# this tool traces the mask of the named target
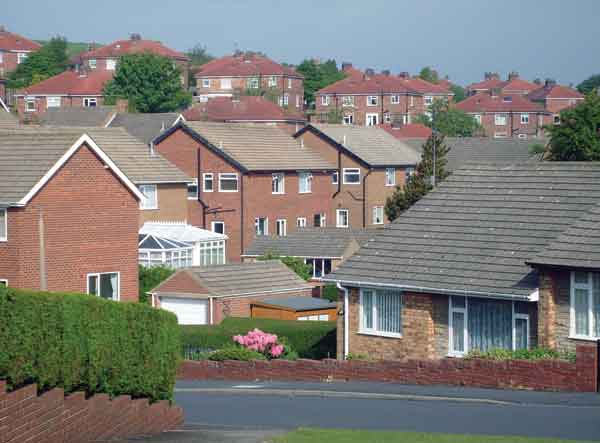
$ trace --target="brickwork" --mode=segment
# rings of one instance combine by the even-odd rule
[[[550,112],[554,113],[558,113],[565,108],[579,104],[583,102],[584,98],[552,98],[548,97],[545,101],[545,109]]]
[[[147,221],[176,221],[183,222],[188,219],[187,184],[181,183],[171,183],[167,184],[157,184],[157,200],[158,208],[153,210],[140,210],[140,227]]]
[[[29,96],[35,98],[35,111],[26,111],[26,100],[25,96],[16,97],[16,108],[21,119],[31,119],[47,111],[47,96]],[[61,96],[61,108],[80,108],[84,107],[84,97],[78,96]],[[97,102],[97,106],[102,106],[104,103],[104,98],[100,95],[89,95],[88,98],[95,98]],[[58,94],[55,96],[59,96],[62,94]]]
[[[508,137],[517,137],[521,134],[527,138],[534,138],[543,136],[543,130],[542,126],[551,123],[551,117],[544,112],[535,113],[533,112],[526,112],[522,113],[518,112],[496,113],[489,112],[476,114],[481,116],[481,124],[485,136],[501,138]],[[500,114],[506,117],[506,125],[496,125],[495,114]],[[523,121],[521,119],[521,115],[526,116]]]
[[[154,434],[177,428],[183,424],[183,410],[163,400],[150,405],[147,399],[132,399],[128,396],[120,396],[110,400],[106,394],[97,394],[87,400],[83,392],[73,393],[66,397],[62,389],[53,389],[38,397],[36,385],[30,385],[9,393],[6,392],[6,383],[0,380],[0,443],[13,443],[29,441],[53,443],[78,443],[121,438],[128,438]]]

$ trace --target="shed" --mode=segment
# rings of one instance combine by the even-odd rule
[[[252,303],[251,310],[251,316],[254,318],[265,318],[285,320],[316,321],[335,321],[337,318],[337,303],[320,298],[296,296],[288,296],[279,298],[270,298],[266,300]]]

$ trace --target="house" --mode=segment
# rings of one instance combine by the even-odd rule
[[[239,51],[231,56],[227,56],[213,60],[197,68],[195,72],[196,84],[195,94],[201,102],[216,97],[230,97],[235,94],[248,95],[262,95],[261,91],[273,96],[282,108],[294,108],[299,111],[303,111],[304,97],[304,77],[291,67],[282,65],[262,55],[256,53]]]
[[[294,321],[335,321],[337,318],[337,313],[338,307],[336,302],[332,302],[320,298],[301,296],[288,296],[279,298],[270,298],[260,301],[256,301],[251,304],[251,318],[264,318]]]
[[[401,140],[406,139],[425,139],[429,138],[432,134],[432,129],[420,123],[410,123],[412,124],[392,125],[381,125],[382,128],[395,137]]]
[[[153,306],[168,310],[176,314],[180,324],[188,325],[209,324],[217,324],[227,317],[250,317],[252,302],[266,301],[292,295],[310,297],[311,287],[277,259],[252,263],[238,263],[207,267],[192,267],[179,270],[150,292]]]
[[[4,26],[0,26],[0,102],[9,103],[6,88],[6,81],[8,74],[16,70],[18,65],[24,61],[30,53],[37,51],[41,46],[40,44],[14,33],[8,31]]]
[[[0,281],[13,287],[40,290],[90,293],[111,300],[138,301],[137,235],[140,202],[144,197],[137,187],[107,152],[116,149],[111,139],[95,140],[84,131],[35,131],[19,129],[1,131],[0,136]]]
[[[539,162],[510,165],[473,165],[457,170],[437,188],[428,194],[377,235],[324,280],[338,285],[344,294],[344,318],[338,322],[339,357],[351,353],[386,359],[462,357],[472,350],[487,350],[493,348],[517,349],[547,346],[561,350],[574,350],[577,340],[597,341],[600,312],[593,298],[598,263],[594,248],[598,240],[594,230],[600,199],[600,163],[554,162]]]
[[[349,125],[372,126],[383,124],[406,124],[411,123],[414,117],[428,112],[428,107],[437,99],[452,100],[453,93],[444,87],[427,82],[418,78],[411,78],[405,71],[397,76],[393,76],[387,71],[377,75],[372,69],[367,69],[362,76],[353,74],[320,90],[315,93],[316,104],[315,117],[317,122],[342,123]]]
[[[317,215],[321,220],[331,217],[331,196],[335,188],[330,181],[336,164],[323,158],[318,152],[299,142],[276,127],[262,124],[245,124],[198,122],[188,122],[174,125],[154,141],[154,149],[190,176],[197,178],[197,186],[190,186],[189,215],[188,220],[192,225],[228,235],[227,258],[231,261],[239,261],[244,249],[250,245],[255,237],[272,233],[283,236],[299,227],[304,226]]]
[[[374,127],[319,124],[312,124],[303,128],[294,135],[304,146],[312,148],[329,161],[335,165],[336,171],[330,179],[331,185],[334,191],[331,197],[331,211],[335,216],[327,225],[341,228],[363,228],[382,227],[387,221],[384,212],[385,200],[393,194],[397,186],[403,185],[420,160],[420,155],[413,149],[380,128]],[[315,220],[314,226],[325,226],[324,222],[319,223]]]
[[[523,94],[506,94],[495,89],[488,93],[479,93],[469,97],[455,105],[456,108],[470,115],[482,126],[484,135],[488,137],[499,138],[515,137],[525,139],[543,137],[543,126],[548,123],[550,118],[549,114],[540,104],[532,102]]]
[[[558,85],[553,79],[546,79],[544,86],[531,92],[527,97],[535,103],[541,104],[547,112],[551,113],[552,121],[553,124],[560,124],[560,111],[567,108],[574,106],[584,101],[585,96],[574,89],[569,87]]]
[[[467,95],[474,95],[480,93],[489,93],[495,90],[508,95],[526,95],[538,89],[541,85],[521,79],[518,72],[513,71],[508,74],[506,81],[501,80],[498,73],[486,72],[485,75],[485,79],[481,82],[471,84],[466,87]]]

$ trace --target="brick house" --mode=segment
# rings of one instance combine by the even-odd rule
[[[227,317],[250,317],[252,302],[276,300],[284,296],[301,296],[310,297],[312,287],[300,278],[285,265],[278,260],[270,260],[251,263],[235,263],[210,267],[192,267],[178,271],[158,286],[150,291],[153,306],[168,310],[176,314],[180,324],[217,324]]]
[[[560,123],[560,111],[567,108],[574,106],[584,101],[585,96],[574,89],[569,87],[558,85],[553,79],[546,79],[544,86],[535,90],[527,95],[528,99],[543,106],[545,110],[551,114],[552,123],[556,124]]]
[[[294,69],[280,64],[264,56],[253,53],[237,53],[231,56],[227,56],[208,62],[195,70],[196,85],[195,94],[200,101],[206,101],[211,98],[218,97],[230,97],[235,94],[248,95],[258,95],[262,92],[267,92],[275,97],[281,107],[302,111],[304,107],[304,77]]]
[[[462,357],[470,351],[495,348],[516,349],[546,346],[556,349],[573,351],[578,340],[594,342],[600,338],[600,306],[597,302],[598,238],[594,229],[598,220],[600,195],[600,163],[540,162],[515,165],[474,165],[457,170],[445,181],[377,235],[324,280],[338,284],[344,295],[344,315],[338,323],[339,358],[351,353],[386,359]],[[582,188],[586,189],[586,198],[577,198]]]
[[[452,100],[453,93],[444,87],[427,82],[418,78],[411,78],[406,71],[395,77],[387,71],[376,75],[373,70],[367,69],[363,75],[358,75],[352,67],[351,75],[316,92],[315,97],[315,118],[317,122],[342,123],[350,125],[371,126],[394,123],[398,125],[411,123],[412,119],[417,116],[428,112],[428,107],[437,99]],[[346,72],[350,69],[346,67]]]
[[[335,217],[326,223],[329,225],[344,228],[376,228],[388,223],[384,210],[386,199],[395,192],[396,187],[404,184],[408,175],[412,173],[421,158],[417,151],[380,128],[322,124],[312,124],[303,128],[294,135],[304,146],[312,148],[334,165],[337,170],[330,180],[330,186],[333,190],[330,204],[332,213]]]
[[[484,80],[467,86],[466,91],[468,95],[474,95],[478,93],[489,93],[494,90],[509,95],[526,95],[540,88],[539,84],[527,81],[520,78],[519,73],[514,71],[509,73],[505,81],[501,80],[498,73],[486,72]]]
[[[8,103],[8,98],[6,92],[6,80],[9,73],[15,71],[18,65],[27,58],[29,54],[38,50],[41,46],[40,44],[14,33],[8,32],[4,26],[0,26],[0,98],[4,103]]]
[[[268,235],[272,233],[284,235],[295,230],[297,226],[306,226],[317,214],[320,219],[331,219],[331,195],[335,189],[330,180],[336,164],[325,159],[313,149],[305,147],[277,127],[266,125],[210,123],[206,122],[189,122],[178,124],[164,132],[154,143],[154,149],[190,176],[197,178],[196,184],[189,187],[188,222],[195,226],[226,234],[228,238],[227,256],[229,261],[239,261],[244,250],[253,240],[256,235]]]
[[[20,288],[88,293],[115,300],[138,301],[137,235],[140,201],[144,196],[100,145],[87,134],[60,131],[44,132],[25,130],[4,131],[0,137],[0,280],[5,284]]]

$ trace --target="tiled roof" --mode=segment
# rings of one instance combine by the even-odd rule
[[[390,125],[382,125],[381,127],[389,133],[395,137],[399,139],[416,138],[428,138],[431,136],[432,132],[431,128],[419,123],[414,123],[410,124],[406,124],[398,127],[394,127]]]
[[[229,76],[234,77],[244,77],[258,75],[283,75],[303,78],[303,76],[292,68],[284,66],[266,57],[254,54],[255,55],[226,56],[209,62],[196,69],[195,74],[196,78]]]
[[[243,256],[253,257],[271,254],[278,256],[283,256],[311,258],[325,258],[346,259],[349,248],[361,246],[376,234],[377,230],[358,230],[343,228],[314,228],[301,228],[284,236],[257,236],[252,243],[244,252]]]
[[[518,92],[524,91],[529,92],[533,91],[539,88],[539,85],[519,78],[515,78],[504,82],[499,86],[505,93]]]
[[[584,99],[584,96],[576,90],[572,88],[555,84],[545,86],[537,89],[529,94],[528,97],[530,100],[537,101],[542,101],[548,98],[552,98],[557,99],[557,98],[576,99]]]
[[[492,78],[485,80],[468,85],[466,89],[473,90],[488,90],[500,88],[505,82],[498,78]]]
[[[6,112],[4,109],[0,108],[0,129],[8,129],[15,128],[19,126],[19,122],[17,118],[12,114],[10,112]]]
[[[487,112],[543,112],[543,107],[540,105],[531,101],[522,95],[516,94],[500,94],[493,96],[488,93],[479,93],[469,97],[455,105],[456,108],[468,113]]]
[[[45,95],[49,94],[64,95],[78,95],[101,96],[105,85],[113,76],[112,72],[108,71],[93,71],[85,75],[80,75],[78,72],[69,70],[30,86],[19,91],[20,95]]]
[[[327,309],[333,309],[337,307],[337,302],[329,302],[328,300],[319,298],[303,296],[289,296],[287,297],[269,298],[261,302],[258,302],[259,304],[277,307],[298,312],[305,311],[309,311]]]
[[[418,77],[408,78],[404,80],[409,86],[411,88],[425,95],[430,94],[454,94],[442,83],[434,84],[422,79]]]
[[[146,144],[151,142],[164,131],[175,124],[181,114],[172,112],[174,113],[119,113],[110,123],[109,127],[123,127],[127,132]]]
[[[380,284],[433,292],[479,295],[529,296],[538,286],[537,273],[526,264],[572,225],[600,203],[600,163],[554,162],[542,162],[507,166],[487,165],[470,166],[456,171],[434,191],[428,194],[388,226],[330,275],[330,279],[348,284]]]
[[[40,123],[45,126],[96,127],[104,126],[116,112],[116,108],[112,106],[97,106],[99,107],[76,108],[70,107],[48,108],[40,117]]]
[[[209,141],[214,147],[249,171],[266,171],[331,170],[335,169],[335,165],[324,159],[316,152],[306,146],[302,148],[299,142],[277,127],[261,124],[221,123],[204,122],[187,122],[185,125],[201,137]]]
[[[379,127],[369,127],[334,124],[311,124],[302,129],[298,134],[307,130],[311,131],[315,129],[319,132],[338,144],[370,166],[375,167],[415,165],[420,159],[419,154],[412,148]]]
[[[383,93],[416,94],[421,93],[415,89],[413,84],[409,84],[405,79],[399,77],[380,75],[379,74],[365,79],[359,76],[351,76],[336,82],[316,92],[317,95],[336,94],[379,94]]]
[[[5,51],[33,51],[37,50],[42,46],[38,43],[23,37],[17,34],[6,31],[0,31],[0,50]]]
[[[117,58],[124,55],[137,53],[150,52],[162,56],[180,60],[189,60],[189,58],[184,54],[167,47],[158,41],[148,40],[139,40],[131,39],[129,40],[119,40],[105,46],[89,51],[81,53],[79,57],[84,59],[93,58],[106,58],[110,57]]]
[[[278,260],[271,260],[252,263],[236,263],[214,266],[186,268],[177,272],[151,291],[160,296],[167,296],[178,290],[169,284],[170,280],[175,279],[179,273],[186,273],[197,283],[198,289],[207,292],[212,296],[220,297],[256,294],[259,295],[264,293],[300,289],[311,289],[312,287],[301,279],[297,275]],[[169,292],[161,290],[165,286],[169,286]]]
[[[188,109],[183,114],[187,121],[239,122],[263,122],[267,121],[276,122],[284,121],[301,122],[306,121],[306,118],[302,113],[293,111],[287,111],[271,101],[263,97],[255,96],[241,96],[238,101],[228,97],[215,97],[210,99],[206,102],[202,102]]]

